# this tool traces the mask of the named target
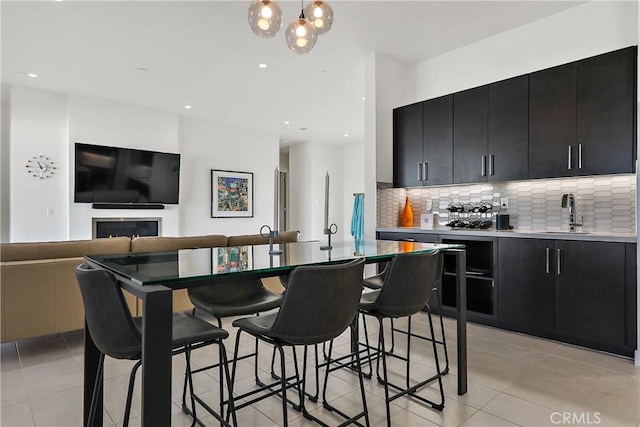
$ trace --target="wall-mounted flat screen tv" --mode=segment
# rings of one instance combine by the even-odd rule
[[[82,203],[136,203],[177,204],[179,197],[180,155],[178,154],[76,143],[75,148],[75,184],[74,201]]]

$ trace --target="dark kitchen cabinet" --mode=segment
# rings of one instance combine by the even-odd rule
[[[528,160],[529,178],[538,178],[572,176],[572,144],[575,145],[576,131],[575,127],[576,119],[576,63],[572,63],[530,74],[529,101],[529,153]]]
[[[423,103],[423,169],[422,177],[424,185],[452,184],[453,180],[453,95],[449,95],[429,100]]]
[[[552,253],[555,249],[555,241],[549,240],[506,238],[498,239],[498,275],[500,279],[498,285],[498,319],[500,323],[524,332],[535,333],[553,333],[554,329],[555,295],[554,290],[555,279],[552,260]]]
[[[635,113],[637,48],[629,48],[586,59],[577,63],[577,99],[576,150],[575,171],[577,175],[590,175],[633,172],[635,163],[634,140],[636,111]]]
[[[626,243],[538,239],[500,238],[498,242],[498,325],[505,328],[620,354],[631,355],[635,349],[636,307],[636,296],[635,245]]]
[[[555,332],[562,336],[587,342],[620,347],[625,347],[625,243],[567,241],[556,241],[555,324]]]
[[[626,347],[632,351],[637,348],[637,329],[638,325],[637,304],[637,245],[628,243],[626,246],[626,305],[625,309],[626,315]]]
[[[453,94],[453,183],[470,183],[487,181],[488,166],[487,149],[488,103],[488,86],[483,86]]]
[[[423,185],[421,179],[422,169],[422,159],[423,151],[422,146],[423,134],[422,130],[423,110],[423,102],[394,109],[393,114],[393,181],[395,187],[411,187]]]
[[[625,173],[633,172],[635,163],[636,77],[637,47],[631,47],[530,74],[529,103],[529,178],[536,178]]]
[[[394,138],[393,153],[393,178],[395,187],[411,187],[427,185],[452,184],[453,166],[453,96],[449,95],[395,109],[393,119]]]
[[[529,76],[525,75],[488,85],[488,123],[487,176],[489,181],[503,181],[524,179],[528,178],[528,155],[529,133],[528,125],[529,109]]]

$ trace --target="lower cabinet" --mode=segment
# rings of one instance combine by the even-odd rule
[[[466,244],[467,254],[467,301],[469,321],[480,323],[632,357],[637,345],[637,299],[636,244],[630,243],[502,237],[498,239],[463,235],[386,232],[378,232],[378,239],[435,242]],[[443,314],[455,317],[455,263],[445,258],[444,272],[440,290]],[[431,310],[438,311],[434,303]]]
[[[528,333],[552,333],[554,329],[555,298],[554,291],[555,278],[551,258],[555,242],[551,240],[523,239],[512,238],[501,238],[498,243],[498,267],[499,271],[498,298],[499,302],[498,319],[500,323]]]
[[[631,301],[630,289],[635,287],[635,261],[631,266],[631,257],[627,253],[635,250],[635,245],[622,243],[504,238],[499,240],[498,324],[507,328],[616,353],[631,355],[635,347],[629,330],[635,330],[635,313],[635,299]]]

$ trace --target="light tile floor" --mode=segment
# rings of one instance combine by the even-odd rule
[[[397,399],[391,404],[392,426],[532,426],[591,425],[640,427],[640,367],[634,366],[631,360],[523,335],[472,324],[468,326],[469,393],[457,396],[455,321],[445,318],[445,327],[449,348],[451,371],[444,379],[446,399],[444,411],[440,412],[408,398]],[[82,415],[82,332],[75,332],[3,344],[1,348],[1,426],[80,426]],[[104,426],[121,426],[129,371],[133,363],[106,358]],[[351,371],[337,370],[330,377],[328,401],[349,413],[359,411],[361,407],[357,378]],[[270,426],[282,424],[281,401],[274,396],[238,412],[239,426]],[[174,357],[172,426],[189,426],[192,420],[180,411],[184,356]],[[383,388],[374,380],[365,380],[371,426],[386,426]],[[422,342],[412,341],[412,375],[432,375],[435,365],[431,347]],[[195,376],[195,390],[215,408],[218,395],[217,372],[206,371]],[[246,391],[253,387],[253,360],[238,363],[236,391]],[[217,360],[215,347],[198,349],[193,356],[193,364],[200,367]],[[341,421],[318,404],[307,403],[312,413],[330,425],[337,425]],[[263,346],[259,365],[263,378],[267,378],[272,350]],[[289,424],[296,427],[314,425],[289,407]],[[140,425],[139,386],[137,384],[130,426]],[[346,352],[349,347],[347,334],[335,341],[335,354]],[[421,313],[413,323],[418,333],[426,332],[425,314]],[[390,370],[398,382],[403,368],[397,361],[390,361]],[[438,397],[436,385],[431,385],[420,393],[433,400]],[[228,321],[225,325],[232,335],[226,344],[230,354],[236,335]],[[243,334],[240,350],[252,349],[253,341]],[[402,352],[407,341],[403,336],[396,335],[397,352]],[[202,416],[207,425],[218,425],[211,416]],[[288,354],[286,369],[292,373],[293,358]],[[369,321],[369,333],[372,338],[378,333]]]

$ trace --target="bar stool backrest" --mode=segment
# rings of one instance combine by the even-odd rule
[[[262,291],[263,285],[260,279],[245,279],[241,280],[218,281],[214,284],[210,286],[204,286],[193,288],[188,288],[188,296],[197,298],[202,301],[214,304],[226,304],[249,299]]]
[[[79,284],[84,306],[86,323],[92,338],[99,350],[108,356],[119,359],[138,359],[141,352],[141,333],[134,322],[119,285],[114,276],[106,270],[96,269],[85,263],[76,268],[76,276]]]
[[[374,304],[374,310],[388,317],[403,317],[413,315],[422,309],[428,303],[431,291],[440,279],[442,272],[442,254],[438,251],[427,253],[415,253],[397,254],[388,265],[384,279],[383,285]]]
[[[281,306],[271,329],[271,335],[288,343],[296,345],[308,345],[328,341],[338,336],[351,324],[357,313],[361,294],[364,263],[364,259],[357,259],[344,264],[321,266],[298,267],[290,274],[286,293]]]

